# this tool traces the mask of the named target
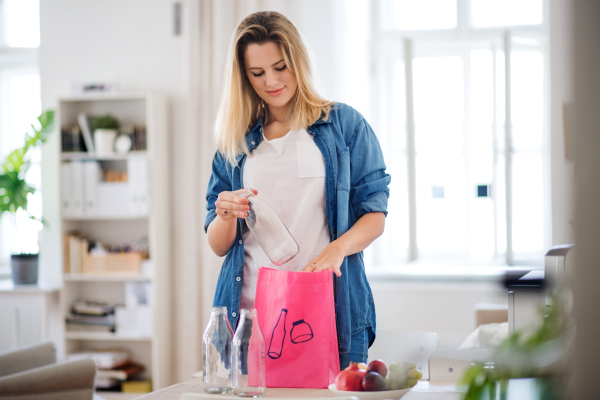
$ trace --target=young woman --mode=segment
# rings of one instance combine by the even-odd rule
[[[299,244],[300,254],[277,269],[308,272],[330,270],[334,273],[336,316],[341,369],[346,368],[351,360],[366,362],[369,347],[375,339],[376,318],[373,298],[364,270],[362,250],[383,233],[391,178],[385,172],[385,165],[377,138],[361,114],[345,104],[331,102],[319,97],[312,85],[309,57],[298,30],[287,18],[277,12],[257,12],[243,19],[233,36],[226,65],[224,90],[216,125],[217,151],[213,160],[212,173],[207,192],[208,212],[205,225],[210,246],[217,255],[226,257],[220,272],[214,302],[214,306],[227,306],[232,327],[236,326],[240,308],[253,308],[258,270],[261,266],[274,267],[244,222],[248,208],[248,200],[236,196],[246,188],[251,188],[274,209]]]

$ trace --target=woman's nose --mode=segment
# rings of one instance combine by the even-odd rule
[[[276,86],[278,82],[278,80],[274,73],[270,72],[267,72],[266,75],[266,84],[268,88],[276,88]]]

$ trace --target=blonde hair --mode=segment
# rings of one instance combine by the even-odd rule
[[[227,59],[223,92],[215,127],[216,140],[218,149],[233,166],[238,155],[242,153],[249,153],[245,138],[246,133],[250,126],[256,122],[261,115],[266,116],[266,104],[255,92],[246,74],[244,63],[244,52],[250,44],[261,44],[273,42],[279,45],[284,56],[284,60],[289,70],[295,74],[298,84],[296,92],[291,99],[287,118],[292,129],[310,126],[322,117],[327,120],[332,102],[321,98],[317,93],[313,85],[309,57],[299,32],[289,19],[277,12],[270,11],[254,13],[245,18],[238,26],[232,37]]]

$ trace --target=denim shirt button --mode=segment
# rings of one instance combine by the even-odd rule
[[[255,141],[252,141],[251,144],[254,145],[255,145]]]
[[[241,281],[241,277],[238,277],[237,276],[236,281],[240,282],[238,281]]]
[[[240,244],[242,244],[242,240],[240,238],[239,243]]]
[[[236,317],[237,315],[234,311],[232,314],[233,317]]]

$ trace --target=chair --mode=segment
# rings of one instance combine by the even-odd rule
[[[0,353],[0,399],[37,400],[41,399],[48,400],[92,400],[94,396],[94,380],[96,372],[96,366],[93,360],[87,359],[60,363],[56,363],[56,351],[52,343],[42,343]]]
[[[415,363],[418,371],[422,372],[424,379],[428,379],[429,375],[428,366],[428,361],[430,354],[438,349],[438,334],[431,332],[410,331],[388,330],[377,330],[375,342],[369,350],[368,362],[377,359],[382,359],[388,366],[392,363],[410,361]]]
[[[476,327],[484,324],[497,323],[508,322],[508,304],[479,303],[474,306],[475,317],[475,321]]]

